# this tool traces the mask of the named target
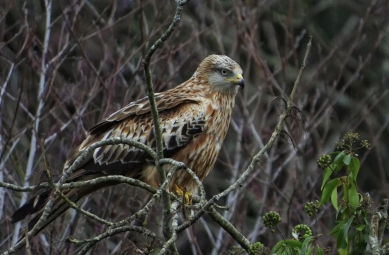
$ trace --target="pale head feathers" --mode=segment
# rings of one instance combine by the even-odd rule
[[[244,84],[244,80],[242,76],[243,71],[239,64],[230,58],[226,56],[222,55],[210,55],[202,61],[194,74],[192,78],[194,78],[197,82],[209,84],[212,90],[214,90],[224,94],[231,94],[235,95],[240,86],[243,88]]]

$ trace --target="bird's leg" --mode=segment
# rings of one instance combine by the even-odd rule
[[[183,188],[181,188],[176,184],[175,183],[173,188],[175,193],[179,196],[184,198],[184,201],[186,205],[188,205],[192,204],[192,194],[189,190],[188,192],[185,187]]]

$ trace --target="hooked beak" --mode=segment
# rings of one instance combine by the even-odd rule
[[[232,82],[234,84],[239,86],[243,89],[245,85],[243,76],[241,74],[237,74],[234,78],[229,79],[228,81]]]

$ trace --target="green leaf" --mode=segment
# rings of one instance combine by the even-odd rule
[[[292,247],[288,246],[286,246],[285,250],[285,254],[288,255],[296,255],[294,249]]]
[[[289,247],[297,248],[301,248],[302,244],[300,241],[296,240],[295,240],[287,239],[289,240],[285,240],[285,244]]]
[[[310,248],[306,253],[308,255],[313,254],[314,248],[314,247]]]
[[[318,246],[317,247],[317,255],[324,255],[324,253],[322,249]]]
[[[331,202],[334,208],[336,209],[337,213],[339,212],[338,203],[338,193],[336,187],[331,194]]]
[[[346,232],[343,228],[339,233],[336,240],[337,240],[337,247],[338,251],[342,249],[345,249],[348,245],[348,231]]]
[[[338,254],[341,255],[349,255],[349,254],[346,248],[341,248],[339,249],[338,250]]]
[[[346,154],[343,159],[343,163],[348,166],[350,164],[351,160],[351,155],[350,154]]]
[[[312,241],[315,237],[314,236],[310,236],[306,238],[305,238],[302,244],[302,246],[300,250],[300,254],[299,252],[300,255],[310,254],[307,251],[308,248]]]
[[[285,241],[283,240],[281,241],[280,241],[273,247],[272,251],[273,253],[278,251],[283,247],[285,246]]]
[[[327,202],[331,195],[334,189],[336,189],[341,182],[339,177],[328,182],[325,186],[322,193],[321,202],[320,200],[321,205],[325,204]]]
[[[337,225],[331,230],[330,235],[334,235],[335,233],[337,236],[340,230],[346,223],[343,221],[339,221],[338,225]]]
[[[348,172],[351,172],[354,178],[354,182],[356,182],[356,179],[359,172],[360,166],[360,162],[358,158],[354,157],[352,157],[351,161],[347,168],[348,168]]]
[[[292,247],[288,246],[286,246],[285,250],[285,254],[288,255],[295,255],[294,249]]]
[[[327,181],[333,172],[337,172],[342,169],[343,165],[344,165],[343,160],[346,154],[343,150],[342,152],[337,152],[332,154],[337,155],[331,165],[326,168],[323,175],[323,179],[321,187],[321,189],[322,191],[325,185],[326,185]]]
[[[356,186],[354,182],[351,182],[350,185],[350,187],[348,191],[349,195],[349,204],[351,208],[355,210],[358,206],[360,202],[359,200],[359,196],[357,191]]]
[[[345,254],[343,250],[346,249],[346,253],[349,244],[348,240],[349,229],[354,217],[351,217],[347,222],[347,223],[343,225],[343,226],[338,233],[337,238],[337,246],[339,254]]]
[[[346,153],[343,151],[339,153],[335,158],[333,162],[336,164],[341,164],[343,161],[344,156],[345,158]]]
[[[326,167],[326,168],[323,175],[323,180],[321,188],[322,191],[323,189],[323,188],[325,185],[328,179],[331,175],[333,173],[333,169],[331,168],[332,164],[328,167]]]
[[[365,225],[361,225],[357,227],[356,228],[357,231],[361,231],[367,226]]]

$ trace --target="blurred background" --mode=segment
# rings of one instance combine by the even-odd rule
[[[288,99],[306,50],[309,34],[313,34],[313,43],[303,77],[298,88],[294,103],[305,115],[305,121],[291,118],[286,129],[292,139],[280,139],[257,166],[255,172],[241,188],[219,201],[219,205],[231,207],[229,211],[218,210],[243,234],[252,242],[259,241],[270,247],[283,238],[278,230],[274,234],[262,224],[262,215],[271,210],[279,212],[282,218],[280,229],[285,237],[291,237],[291,229],[300,222],[311,226],[315,233],[323,235],[317,241],[323,247],[335,245],[328,235],[336,216],[328,204],[320,213],[317,222],[303,211],[304,204],[319,199],[322,171],[315,162],[321,155],[335,150],[335,142],[349,131],[359,133],[362,138],[370,141],[371,149],[358,151],[361,164],[358,184],[360,194],[369,193],[376,204],[388,194],[389,102],[388,92],[389,60],[389,2],[385,0],[300,0],[258,0],[191,0],[184,8],[181,21],[171,36],[153,56],[151,65],[155,92],[169,89],[188,79],[201,61],[209,54],[225,54],[236,60],[243,67],[246,86],[238,95],[230,128],[214,170],[204,181],[208,198],[222,191],[234,182],[247,167],[253,157],[269,139],[284,105],[279,98]],[[50,33],[47,33],[47,13],[44,1],[1,0],[0,8],[0,181],[23,186],[37,184],[42,177],[44,150],[53,176],[59,176],[66,159],[85,137],[85,132],[100,120],[129,103],[146,95],[141,58],[171,23],[176,8],[174,0],[56,0],[52,2]],[[34,254],[75,254],[81,246],[65,243],[66,237],[71,236],[80,239],[91,238],[105,231],[106,227],[70,210],[31,241]],[[83,208],[112,221],[123,219],[140,209],[149,199],[148,194],[135,187],[120,185],[97,192],[78,203]],[[193,226],[180,234],[177,244],[180,254],[226,254],[236,242],[206,215]],[[0,188],[0,251],[5,251],[17,240],[23,224],[10,224],[10,215],[31,195]],[[94,246],[90,254],[142,254],[145,248],[156,244],[137,233],[123,233],[106,239]],[[162,214],[159,206],[154,206],[147,219],[147,227],[156,231],[160,230]]]

